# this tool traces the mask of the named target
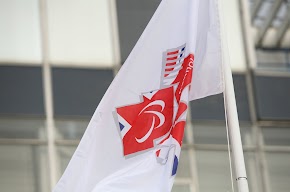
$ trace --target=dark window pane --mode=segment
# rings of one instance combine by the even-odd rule
[[[32,67],[10,66],[0,66],[0,114],[19,114],[24,115],[44,115],[43,91],[42,82],[42,74],[41,67]]]
[[[260,119],[265,120],[290,120],[290,77],[284,77],[264,76],[255,76],[256,97],[257,103],[257,108],[258,114]]]
[[[218,94],[220,95],[215,95],[211,96],[201,99],[192,101],[191,104],[191,110],[192,118],[196,120],[223,120],[225,119],[224,110],[224,103],[223,94]],[[244,75],[236,74],[233,77],[235,91],[239,120],[246,121],[250,121],[248,97],[247,96],[247,91],[245,77]]]
[[[117,3],[117,8],[118,20],[120,40],[121,52],[121,57],[123,63],[133,48],[149,21],[153,15],[159,4],[161,0],[118,0]]]
[[[104,70],[82,69],[55,68],[53,69],[53,83],[54,105],[55,116],[92,116],[92,115],[103,96],[113,79],[113,70]]]

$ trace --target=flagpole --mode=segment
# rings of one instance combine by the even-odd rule
[[[227,114],[226,120],[227,118],[227,124],[229,128],[229,133],[231,145],[232,153],[232,157],[233,157],[236,176],[236,178],[238,189],[239,192],[249,192],[247,177],[246,172],[243,152],[241,138],[240,130],[237,111],[235,95],[234,89],[231,69],[229,65],[229,61],[224,64],[224,72],[225,90],[224,97],[225,95],[226,116]]]
[[[229,129],[229,134],[231,146],[232,154],[232,159],[233,157],[235,171],[238,190],[238,192],[249,192],[248,182],[247,177],[246,171],[243,151],[240,130],[238,116],[236,102],[233,82],[232,73],[230,65],[230,59],[229,50],[227,42],[227,38],[225,28],[225,18],[223,14],[223,11],[221,3],[222,1],[217,0],[218,4],[219,13],[220,19],[220,33],[222,54],[223,66],[222,64],[223,69],[224,83],[225,87],[224,94],[226,117],[227,125]]]

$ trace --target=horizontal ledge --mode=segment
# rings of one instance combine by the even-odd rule
[[[289,69],[285,71],[284,69],[282,72],[282,68],[280,72],[280,70],[262,69],[256,69],[254,70],[254,74],[257,76],[274,77],[290,77],[290,68],[287,68]]]
[[[195,182],[190,178],[180,177],[176,177],[174,183],[174,184],[178,185],[191,184]]]
[[[226,151],[228,150],[228,146],[227,145],[219,144],[185,144],[181,147],[184,149],[193,149],[198,150],[215,151]],[[246,146],[243,146],[243,150],[247,152],[253,152],[257,149],[256,148],[255,146],[244,145]]]
[[[0,138],[0,145],[46,145],[49,143],[45,140],[41,139],[17,139],[19,138],[12,139],[8,139]]]
[[[288,121],[277,121],[279,120],[275,121],[265,120],[263,121],[258,121],[258,126],[261,127],[289,127],[290,129],[290,120]]]
[[[44,145],[48,145],[48,141],[41,139],[8,139],[0,138],[0,145],[37,145],[41,146]],[[184,144],[181,148],[187,150],[192,149],[196,150],[215,151],[227,151],[228,149],[227,145],[217,144],[219,145],[213,144]],[[265,152],[278,153],[290,153],[290,146],[274,146],[268,145],[262,147],[261,150]],[[54,142],[56,146],[72,146],[76,147],[79,144],[80,140],[71,140],[59,139]],[[259,150],[256,146],[245,145],[244,147],[243,145],[243,150],[246,152],[255,152]]]
[[[55,68],[59,67],[60,68],[68,68],[87,69],[93,69],[108,70],[112,70],[115,68],[120,68],[121,64],[122,63],[116,64],[113,63],[109,65],[98,63],[83,63],[79,62],[73,63],[55,63],[49,62],[50,66]],[[23,67],[41,67],[43,66],[43,62],[42,61],[38,62],[32,61],[1,61],[0,59],[0,66],[9,66],[18,67],[16,66]]]
[[[290,146],[266,146],[263,148],[265,152],[272,153],[290,153]]]
[[[56,145],[61,146],[77,146],[79,144],[80,140],[76,139],[72,140],[59,139],[58,138],[55,142]]]

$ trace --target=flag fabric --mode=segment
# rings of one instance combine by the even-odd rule
[[[188,101],[223,92],[221,46],[219,24],[218,0],[163,0],[156,11],[131,53],[108,89],[96,110],[79,145],[63,175],[56,186],[53,192],[167,192],[171,190],[178,167],[188,105]]]

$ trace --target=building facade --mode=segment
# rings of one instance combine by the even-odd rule
[[[50,191],[65,169],[85,130],[90,118],[112,80],[129,54],[161,0],[25,0],[0,0],[0,191],[43,192]],[[231,65],[232,69],[246,165],[250,188],[253,192],[288,192],[290,188],[290,26],[290,1],[241,0],[221,1],[227,34]],[[180,162],[173,192],[218,192],[231,191],[232,186],[228,150],[223,95],[221,94],[190,102],[190,117],[189,115]]]

